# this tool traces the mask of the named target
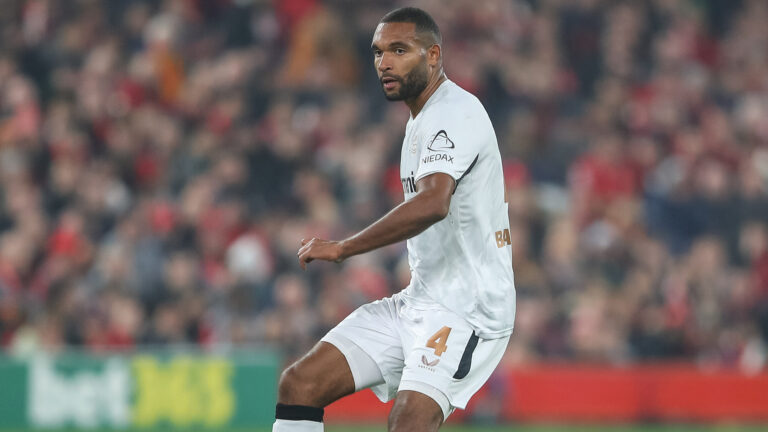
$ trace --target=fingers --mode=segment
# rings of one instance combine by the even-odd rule
[[[299,250],[297,254],[299,260],[299,264],[302,269],[302,270],[306,270],[307,257],[308,247],[306,246],[302,246]]]
[[[297,254],[299,257],[309,249],[311,241],[307,241],[306,239],[302,239],[301,242],[302,245],[298,251]]]
[[[307,249],[302,251],[298,254],[299,262],[299,264],[302,269],[302,270],[306,270],[306,264],[314,260],[315,259],[310,256],[310,251],[311,250]]]
[[[297,254],[301,268],[305,270],[308,263],[316,259],[329,261],[342,262],[337,258],[339,255],[336,249],[336,242],[314,238],[309,240],[303,239],[301,241],[302,245]]]
[[[299,260],[299,264],[302,270],[306,270],[306,264],[314,260],[309,255],[312,246],[312,242],[316,239],[314,237],[310,240],[302,239],[301,242],[302,246],[299,250],[297,254]]]

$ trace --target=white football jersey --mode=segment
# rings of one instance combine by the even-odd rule
[[[438,172],[450,175],[457,182],[447,217],[407,241],[411,278],[410,284],[403,292],[408,303],[425,308],[436,302],[467,320],[481,338],[490,339],[507,336],[513,331],[516,301],[509,232],[508,208],[505,201],[502,164],[494,129],[484,108],[477,98],[447,79],[438,88],[415,118],[409,119],[401,152],[401,179],[407,200],[416,195],[416,184],[421,178]]]

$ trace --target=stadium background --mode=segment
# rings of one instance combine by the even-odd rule
[[[271,412],[278,369],[304,351],[358,305],[399,291],[409,279],[402,243],[337,264],[315,263],[300,272],[295,254],[301,237],[341,238],[366,225],[403,199],[397,161],[408,109],[383,99],[372,65],[369,42],[379,17],[405,1],[293,0],[1,0],[0,5],[0,348],[0,428],[238,428],[259,424]],[[498,430],[529,430],[528,422],[643,423],[639,430],[686,430],[676,422],[731,424],[768,422],[768,75],[768,2],[757,0],[482,0],[413,1],[431,13],[443,30],[446,75],[481,99],[495,124],[505,168],[518,298],[516,330],[501,366],[471,410],[453,420],[473,424],[498,424]],[[359,420],[383,424],[386,408],[369,403],[366,394],[329,410],[329,423]]]

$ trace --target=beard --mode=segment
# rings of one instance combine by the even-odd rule
[[[403,77],[393,77],[400,83],[400,87],[399,91],[388,94],[384,89],[384,94],[387,100],[392,101],[397,101],[413,99],[420,95],[426,87],[428,82],[428,75],[427,62],[424,61],[412,69],[408,74]]]

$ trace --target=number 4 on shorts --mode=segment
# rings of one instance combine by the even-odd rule
[[[446,345],[448,337],[451,331],[451,328],[444,326],[430,338],[427,342],[426,346],[429,348],[433,348],[435,355],[440,356],[448,349]]]

